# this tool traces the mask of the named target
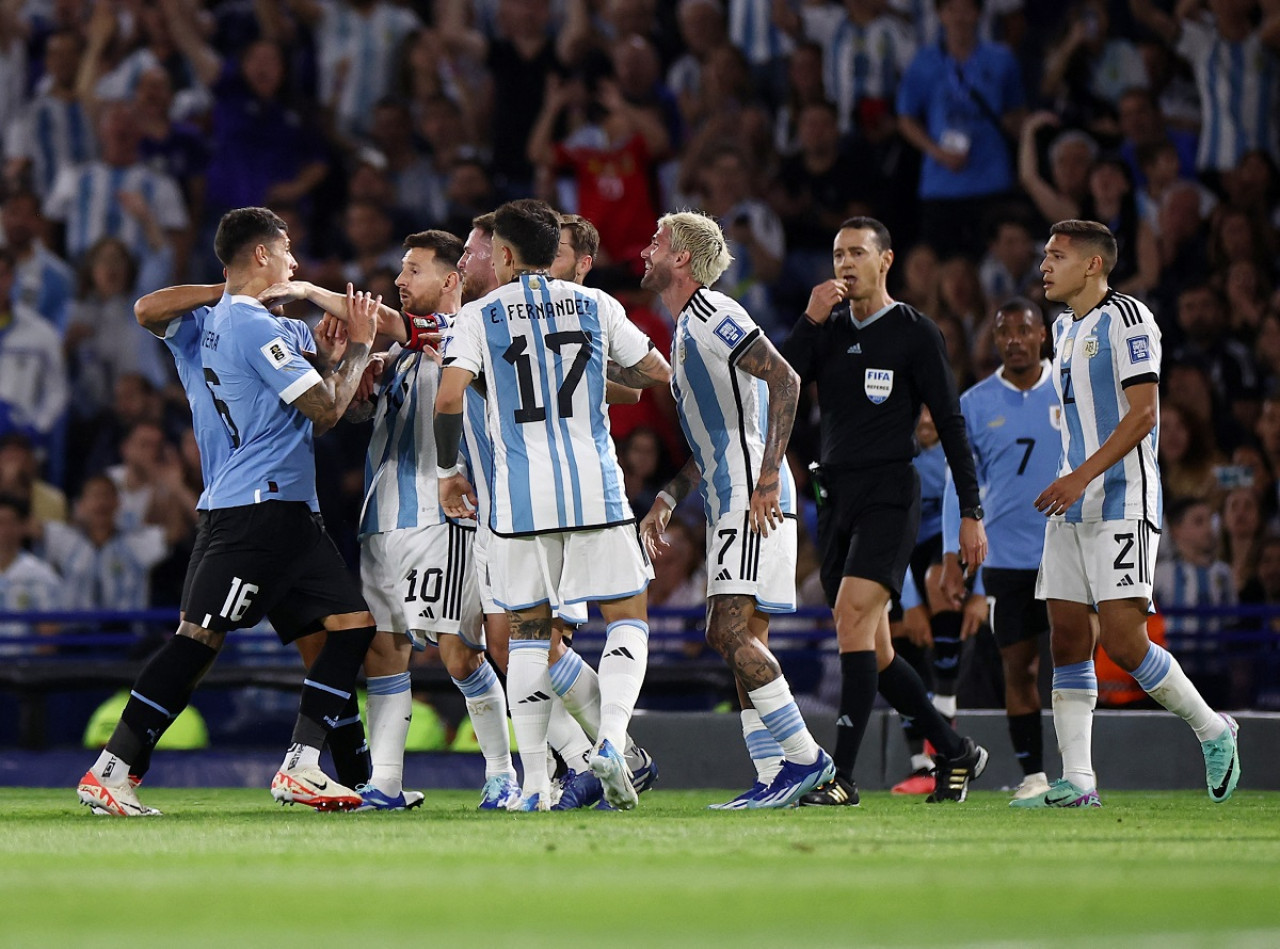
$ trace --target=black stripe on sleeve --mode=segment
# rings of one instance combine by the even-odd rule
[[[731,352],[728,358],[729,366],[734,366],[738,360],[762,334],[760,328],[756,327],[745,336]]]
[[[1157,373],[1149,372],[1133,376],[1121,382],[1121,386],[1126,389],[1131,386],[1146,383],[1159,383],[1159,377]]]

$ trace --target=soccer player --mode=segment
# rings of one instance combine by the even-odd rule
[[[564,604],[596,600],[610,627],[599,671],[600,738],[589,763],[611,805],[630,810],[637,799],[621,749],[647,664],[646,563],[629,511],[605,413],[605,359],[616,361],[615,381],[642,388],[669,382],[671,369],[627,318],[620,304],[605,293],[549,278],[561,234],[558,215],[542,202],[520,199],[495,211],[492,247],[498,289],[462,308],[447,348],[436,413],[437,454],[441,462],[456,456],[462,433],[465,389],[479,376],[484,380],[488,429],[494,433],[489,562],[495,601],[507,611],[512,625],[507,695],[525,772],[520,810],[546,810],[550,807],[546,749],[552,683],[548,665],[553,613]],[[454,465],[439,472],[442,505],[451,517],[474,517],[476,492]]]
[[[970,781],[985,769],[987,751],[954,731],[934,707],[918,674],[892,649],[887,608],[891,594],[899,594],[917,536],[920,513],[919,479],[911,462],[917,450],[915,434],[922,404],[928,404],[962,500],[961,548],[965,562],[975,570],[985,557],[986,545],[976,474],[941,333],[925,315],[889,297],[886,280],[894,258],[888,229],[876,219],[861,217],[844,221],[833,242],[834,278],[814,287],[805,311],[781,351],[804,381],[816,380],[822,407],[820,485],[828,497],[818,514],[823,586],[834,615],[843,673],[835,755],[836,778],[801,798],[803,804],[849,806],[859,803],[852,773],[878,690],[901,715],[913,717],[938,753],[933,800],[964,801]]]
[[[1003,361],[998,371],[963,394],[960,401],[982,491],[990,552],[981,569],[982,592],[966,595],[959,553],[959,504],[952,479],[948,476],[943,508],[944,561],[942,587],[956,608],[964,604],[963,638],[971,637],[988,611],[1003,666],[1008,727],[1014,751],[1025,776],[1014,799],[1032,798],[1049,788],[1043,765],[1043,740],[1038,679],[1041,635],[1049,630],[1044,604],[1035,597],[1035,584],[1044,544],[1044,526],[1032,503],[1043,485],[1053,479],[1057,468],[1062,410],[1052,384],[1052,365],[1041,356],[1046,337],[1044,317],[1034,302],[1016,297],[1002,305],[994,317],[994,340]]]
[[[744,739],[758,774],[754,786],[716,809],[775,808],[793,806],[801,796],[835,777],[834,762],[812,737],[798,709],[780,665],[767,646],[770,613],[794,612],[796,604],[796,503],[794,483],[785,456],[798,399],[799,379],[745,310],[727,295],[710,289],[732,262],[722,230],[716,220],[692,211],[662,216],[650,245],[640,254],[646,265],[640,286],[659,294],[670,313],[677,314],[672,356],[675,396],[682,428],[693,450],[690,460],[661,492],[641,524],[641,535],[652,557],[675,507],[699,485],[707,520],[707,641],[730,665],[740,695]]]
[[[186,572],[179,614],[183,619],[191,583],[207,545],[209,528],[208,487],[232,450],[203,373],[200,345],[207,316],[225,293],[225,284],[180,285],[155,291],[137,300],[133,309],[140,325],[162,338],[171,353],[192,414],[193,430],[199,452],[204,489],[196,504],[197,520],[196,538]],[[332,756],[340,783],[353,788],[369,779],[368,749],[354,697],[326,742]],[[282,319],[282,328],[291,334],[301,352],[323,373],[333,371],[335,351],[325,346],[323,332],[318,340],[302,320]],[[324,643],[323,631],[294,640],[306,666],[310,668]],[[150,748],[137,761],[131,763],[130,780],[136,787],[150,766]],[[336,294],[345,315],[345,296]]]
[[[179,714],[230,630],[254,625],[269,609],[281,622],[278,632],[285,642],[322,628],[330,633],[305,678],[292,743],[272,783],[272,797],[283,803],[302,803],[321,809],[352,809],[363,803],[358,793],[326,775],[319,767],[319,751],[349,707],[358,670],[374,633],[373,620],[311,502],[315,495],[314,432],[329,429],[345,410],[363,374],[374,337],[378,301],[348,290],[348,339],[340,366],[325,378],[301,355],[286,328],[255,298],[258,293],[290,276],[296,267],[283,220],[264,208],[241,208],[222,216],[214,247],[227,272],[227,294],[209,313],[201,343],[203,374],[232,450],[209,488],[209,542],[187,593],[187,618],[139,676],[115,733],[78,788],[80,800],[98,810],[130,817],[157,813],[139,802],[128,780],[129,766],[154,745],[169,723]]]
[[[1188,722],[1202,744],[1209,797],[1215,802],[1228,800],[1240,780],[1236,720],[1211,710],[1171,653],[1149,640],[1146,627],[1161,519],[1161,492],[1157,453],[1158,388],[1161,357],[1160,331],[1150,310],[1140,301],[1110,289],[1107,278],[1117,259],[1116,239],[1105,225],[1068,219],[1052,225],[1041,268],[1046,298],[1069,307],[1054,323],[1054,382],[1062,409],[1060,475],[1035,498],[1035,508],[1049,518],[1035,596],[1047,600],[1054,666],[1053,709],[1064,774],[1039,796],[1010,802],[1019,807],[1100,807],[1091,755],[1092,714],[1097,700],[1092,613],[1096,608],[1100,646],[1156,701]]]
[[[572,627],[584,624],[587,619],[587,603],[565,605],[554,620],[549,662],[555,694],[548,734],[549,743],[566,763],[566,773],[559,779],[560,795],[552,810],[568,810],[589,806],[601,801],[604,789],[586,765],[598,733],[598,678],[594,669],[572,650]],[[560,219],[561,236],[556,258],[548,270],[551,277],[582,285],[592,269],[600,244],[599,232],[587,218],[574,214],[561,214]],[[637,794],[645,792],[658,778],[658,767],[652,757],[627,734],[624,753]],[[607,404],[633,404],[640,399],[640,390],[610,381],[606,383],[605,395]]]
[[[505,696],[493,667],[486,661],[479,595],[470,559],[475,525],[447,519],[439,507],[431,420],[440,372],[436,351],[398,349],[383,371],[366,466],[366,494],[361,518],[362,580],[379,631],[366,662],[372,776],[363,796],[368,807],[411,807],[422,801],[420,792],[403,792],[403,753],[411,711],[409,661],[412,648],[424,648],[426,638],[436,643],[451,678],[462,693],[486,763],[486,783],[496,779],[514,787]],[[405,314],[450,314],[460,307],[461,279],[457,267],[463,243],[445,231],[431,230],[407,236],[402,268],[396,282]]]

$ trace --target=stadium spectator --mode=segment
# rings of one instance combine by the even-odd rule
[[[1013,297],[1022,297],[1034,300],[1042,296],[1038,249],[1034,244],[1028,224],[1020,214],[1006,214],[995,219],[991,227],[986,253],[979,266],[980,291],[988,303],[998,305]]]
[[[0,5],[0,142],[2,142],[4,131],[26,103],[28,88],[28,69],[27,44],[30,38],[30,30],[20,8],[20,3],[11,0]]]
[[[1052,103],[1053,110],[1071,122],[1094,128],[1114,115],[1119,100],[1126,89],[1147,87],[1148,81],[1143,62],[1132,40],[1112,34],[1110,9],[1106,0],[1084,0],[1073,6],[1067,18],[1063,35],[1046,53],[1040,89],[1042,96]]]
[[[120,497],[114,482],[105,475],[93,475],[86,479],[81,495],[76,499],[72,523],[49,522],[37,534],[36,548],[58,571],[64,581],[68,608],[79,610],[143,610],[151,607],[150,588],[151,570],[167,556],[169,549],[164,530],[156,525],[143,525],[130,529],[119,528]]]
[[[1232,566],[1216,558],[1218,540],[1215,534],[1212,508],[1202,500],[1185,499],[1169,503],[1166,516],[1173,548],[1172,555],[1157,563],[1153,576],[1153,599],[1160,610],[1231,607],[1238,601]],[[1223,683],[1214,681],[1225,673],[1224,650],[1217,636],[1228,627],[1228,620],[1221,617],[1171,616],[1165,615],[1166,647],[1176,655],[1188,673],[1199,682],[1202,692],[1223,700]]]
[[[23,548],[28,536],[28,519],[30,509],[26,502],[10,495],[0,493],[0,612],[50,612],[61,608],[64,582],[50,565]],[[30,624],[19,621],[0,622],[0,656],[10,657],[44,651],[45,647],[4,644],[7,638],[30,636],[34,634],[51,635],[57,632],[58,624],[48,622]]]
[[[74,395],[73,412],[78,419],[92,418],[108,408],[117,380],[128,373],[140,373],[157,389],[168,380],[160,344],[138,327],[131,311],[135,298],[159,288],[167,282],[171,257],[162,243],[157,251],[148,247],[139,261],[118,238],[102,237],[88,250],[80,264],[76,297],[71,304],[65,344]]]
[[[799,149],[798,136],[800,115],[808,105],[828,102],[823,81],[823,56],[821,44],[813,42],[803,42],[796,45],[786,61],[787,77],[784,96],[776,107],[774,126],[774,149],[780,156],[789,157]]]
[[[1018,65],[1007,48],[980,40],[978,30],[981,4],[976,0],[939,0],[938,14],[944,36],[940,45],[921,47],[903,77],[896,101],[899,127],[905,139],[925,156],[918,189],[921,202],[919,236],[945,255],[956,253],[975,255],[982,243],[981,216],[992,198],[1009,193],[1015,182],[1009,141],[1016,141],[1024,114],[1025,99]]]
[[[702,96],[702,72],[710,54],[729,43],[724,10],[718,0],[681,0],[677,5],[677,22],[680,36],[685,52],[670,65],[666,77],[666,86],[675,95],[680,108],[683,124],[687,127],[697,127],[703,118],[702,111],[708,103]]]
[[[140,422],[131,429],[120,444],[121,463],[107,469],[105,473],[116,486],[119,499],[117,526],[126,532],[147,524],[163,527],[167,541],[171,546],[189,540],[195,533],[197,496],[187,489],[176,446],[167,442],[162,427],[154,422]]]
[[[1257,22],[1258,0],[1210,0],[1211,17],[1202,2],[1179,3],[1173,16],[1157,8],[1152,0],[1130,0],[1130,9],[1137,20],[1170,45],[1193,69],[1200,98],[1202,131],[1197,159],[1198,171],[1215,174],[1234,168],[1248,150],[1260,148],[1275,154],[1280,150],[1280,116],[1263,104],[1280,98],[1280,60],[1276,51],[1280,44],[1280,12],[1267,5],[1261,22]]]
[[[1050,176],[1047,181],[1041,174],[1038,147],[1041,130],[1059,127],[1062,122],[1055,113],[1043,110],[1031,114],[1023,124],[1019,140],[1018,163],[1019,183],[1044,219],[1050,222],[1076,216],[1089,191],[1089,173],[1098,154],[1097,142],[1088,133],[1078,129],[1068,129],[1055,134],[1048,149]]]
[[[404,41],[422,26],[416,12],[402,5],[381,0],[288,0],[289,7],[298,19],[312,30],[317,48],[319,85],[317,97],[320,105],[332,116],[334,126],[340,135],[351,137],[368,133],[375,103],[389,93],[397,52]]]
[[[1166,400],[1161,403],[1158,454],[1166,497],[1170,500],[1193,499],[1218,501],[1218,489],[1214,468],[1223,461],[1214,441],[1211,429],[1202,417],[1189,414],[1174,401]]]
[[[419,145],[414,133],[412,113],[402,101],[388,98],[380,101],[374,107],[369,137],[385,161],[385,169],[392,185],[394,211],[403,220],[427,219],[440,222],[446,215],[444,190],[445,176],[438,166]]]
[[[1256,581],[1259,555],[1264,534],[1265,524],[1257,497],[1249,483],[1227,490],[1222,506],[1220,546],[1222,560],[1230,566],[1237,595],[1243,600],[1245,591]],[[1230,477],[1226,480],[1243,482],[1248,476],[1241,468],[1222,468]]]
[[[1246,345],[1229,335],[1230,328],[1224,300],[1218,291],[1208,284],[1185,289],[1178,297],[1178,324],[1183,333],[1183,343],[1171,351],[1171,359],[1176,362],[1195,362],[1207,372],[1211,384],[1215,418],[1228,413],[1235,423],[1248,432],[1256,425],[1260,408],[1261,392],[1257,370],[1252,354]]]
[[[44,198],[52,191],[55,180],[63,170],[91,160],[97,154],[97,140],[94,125],[77,96],[75,83],[82,47],[81,35],[74,29],[59,29],[46,39],[44,52],[45,85],[9,124],[5,134],[5,180],[10,187],[28,187]]]
[[[57,426],[63,418],[68,402],[68,386],[60,336],[52,324],[23,303],[13,303],[15,260],[12,252],[0,246],[0,435],[16,431],[26,435],[42,448],[50,447]]]
[[[1162,114],[1155,94],[1146,86],[1137,86],[1124,90],[1116,104],[1121,142],[1118,149],[1120,155],[1128,163],[1134,180],[1140,188],[1146,185],[1146,169],[1141,165],[1140,152],[1145,148],[1164,145],[1173,146],[1177,177],[1194,178],[1196,169],[1195,161],[1197,142],[1195,134],[1184,129],[1169,126]]]
[[[1232,337],[1247,344],[1255,342],[1268,309],[1268,303],[1272,290],[1269,280],[1258,264],[1251,260],[1238,260],[1230,263],[1214,277],[1215,288],[1225,297],[1230,322],[1229,331]],[[1254,358],[1257,364],[1259,354],[1255,351]]]
[[[180,190],[173,179],[143,163],[140,154],[140,130],[132,108],[122,102],[104,107],[98,125],[102,158],[61,170],[43,206],[46,218],[65,227],[64,240],[68,259],[78,264],[88,251],[102,237],[117,237],[136,256],[151,250],[168,250],[170,245],[183,246],[184,233],[190,222]]]
[[[363,288],[367,287],[370,275],[379,270],[390,270],[397,274],[403,250],[394,239],[394,223],[386,207],[363,197],[349,203],[343,214],[343,231],[347,252],[341,275],[342,280]]]
[[[66,520],[68,511],[66,495],[57,487],[42,479],[40,475],[40,463],[30,438],[18,432],[10,432],[0,438],[0,494],[17,499],[26,505],[32,518],[42,522]]]
[[[42,239],[45,223],[41,215],[39,199],[32,191],[14,189],[6,195],[0,208],[0,225],[4,244],[12,252],[15,262],[15,275],[11,297],[14,304],[21,303],[39,313],[61,333],[67,329],[69,305],[74,291],[74,275],[69,265],[45,245]]]

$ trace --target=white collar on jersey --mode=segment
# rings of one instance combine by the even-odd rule
[[[1052,366],[1049,360],[1041,359],[1041,374],[1036,383],[1032,386],[1030,390],[1024,390],[1015,385],[1006,378],[1004,374],[1004,366],[1002,364],[996,375],[1001,384],[1012,390],[1020,392],[1026,392],[1035,390],[1046,384],[1052,378]]]
[[[231,299],[232,303],[247,304],[265,310],[267,309],[257,298],[249,295],[239,294],[232,294]]]

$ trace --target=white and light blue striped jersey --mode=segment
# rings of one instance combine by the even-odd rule
[[[1062,409],[1053,384],[1053,366],[1045,360],[1039,382],[1024,392],[1006,380],[1001,370],[967,390],[959,399],[979,479],[989,552],[983,566],[1004,569],[1036,570],[1042,558],[1046,519],[1034,506],[1034,499],[1056,478],[1062,449],[1061,425]],[[959,501],[948,469],[943,511],[944,551],[959,552]]]
[[[1110,290],[1098,306],[1078,318],[1068,309],[1054,322],[1054,382],[1062,407],[1060,478],[1076,469],[1104,443],[1130,408],[1125,386],[1148,382],[1158,383],[1161,363],[1161,333],[1150,310],[1138,299]],[[1158,532],[1163,509],[1157,456],[1158,424],[1135,448],[1088,486],[1082,496],[1063,516],[1067,522],[1132,519],[1145,521]]]
[[[936,44],[942,40],[941,24],[938,17],[936,0],[889,0],[889,9],[911,27],[914,39],[919,46]],[[1011,14],[1021,11],[1024,6],[1024,0],[986,0],[981,5],[978,35],[983,42],[1002,42],[1006,41],[999,28],[1000,19]]]
[[[477,497],[477,524],[489,524],[492,506],[494,459],[493,444],[487,429],[486,399],[469,386],[465,396],[463,455],[470,473],[470,479]]]
[[[92,161],[64,169],[58,175],[44,205],[45,214],[53,220],[65,223],[67,254],[77,260],[101,237],[114,236],[122,240],[136,258],[149,252],[145,230],[140,222],[124,210],[116,196],[122,191],[136,192],[145,200],[159,226],[166,230],[179,230],[188,226],[188,217],[180,189],[171,177],[140,163],[120,168],[100,161]]]
[[[878,16],[865,26],[854,23],[840,5],[805,6],[802,11],[806,37],[823,47],[824,86],[828,97],[837,106],[841,132],[852,131],[858,102],[865,98],[885,100],[892,109],[900,79],[916,51],[909,34],[899,22],[887,15]]]
[[[274,500],[306,502],[316,511],[314,429],[311,421],[291,403],[322,380],[319,374],[303,356],[289,327],[252,296],[224,296],[206,317],[200,350],[204,373],[218,413],[231,441],[232,451],[207,490],[209,509],[222,509]]]
[[[46,94],[34,98],[8,127],[5,143],[5,158],[10,159],[24,159],[30,162],[33,189],[43,198],[49,195],[60,171],[93,159],[96,154],[96,137],[89,116],[77,100],[66,100]]]
[[[400,61],[400,48],[406,39],[423,26],[417,14],[403,6],[378,0],[359,11],[353,4],[336,0],[319,0],[321,17],[315,34],[319,58],[319,99],[322,105],[332,109],[341,129],[346,132],[367,130],[372,117],[374,105],[389,92],[395,69]]]
[[[365,461],[365,492],[359,530],[360,537],[378,533],[440,525],[448,520],[439,502],[434,435],[434,406],[440,378],[440,366],[425,352],[397,349],[386,367],[377,400],[372,433]]]
[[[1226,607],[1235,606],[1238,600],[1232,568],[1225,562],[1215,561],[1203,566],[1190,563],[1178,556],[1157,564],[1153,576],[1153,599],[1160,610],[1171,608]],[[1217,640],[1197,643],[1198,637],[1221,631],[1229,622],[1223,617],[1165,616],[1166,645],[1179,656],[1204,651],[1215,651],[1218,647]]]
[[[206,320],[212,311],[212,307],[201,307],[171,321],[166,328],[163,340],[173,357],[180,382],[186,395],[192,415],[192,426],[200,457],[203,489],[197,503],[197,510],[207,510],[209,506],[209,489],[216,474],[231,453],[231,439],[215,405],[211,384],[206,377],[200,350]],[[315,352],[315,344],[311,331],[302,320],[282,319],[282,323],[300,352]]]
[[[647,337],[629,321],[621,304],[605,292],[537,274],[526,274],[461,308],[444,357],[444,366],[461,368],[485,379],[488,428],[494,447],[490,527],[496,534],[508,536],[604,527],[633,521],[612,439],[605,397],[607,360],[628,368],[641,361],[652,347]]]
[[[65,332],[69,319],[69,308],[74,294],[75,276],[69,265],[40,242],[36,240],[31,256],[15,265],[11,302],[26,304],[50,322],[61,332]]]
[[[772,0],[729,0],[728,13],[728,32],[732,44],[742,52],[753,66],[760,66],[789,55],[794,47],[792,40],[773,23]]]
[[[1209,25],[1190,18],[1183,20],[1176,51],[1193,67],[1200,99],[1202,120],[1196,164],[1199,170],[1233,170],[1247,151],[1260,148],[1273,156],[1280,154],[1280,55],[1264,43],[1257,29],[1241,42],[1228,42]]]
[[[44,526],[43,556],[63,577],[67,609],[140,610],[150,607],[150,570],[168,555],[168,548],[162,528],[153,525],[117,533],[100,547],[95,546],[79,529],[57,522],[49,522]]]
[[[20,550],[12,563],[6,568],[0,568],[0,612],[38,612],[53,611],[63,607],[62,594],[63,581],[51,566],[32,554]],[[4,637],[33,635],[34,630],[30,624],[15,621],[0,623],[0,642]],[[0,656],[10,656],[32,651],[33,647],[7,646],[0,644]]]
[[[699,487],[709,523],[733,511],[748,511],[761,466],[768,427],[769,397],[767,383],[737,367],[737,361],[761,335],[761,331],[738,301],[717,291],[699,287],[677,318],[671,357],[673,391],[682,427],[702,475]],[[796,514],[796,492],[790,469],[784,458],[780,473],[780,508],[785,516]]]

